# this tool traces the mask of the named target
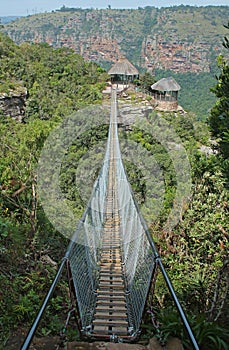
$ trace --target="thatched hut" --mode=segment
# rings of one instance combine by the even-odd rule
[[[175,80],[172,76],[167,78],[163,78],[151,86],[152,91],[154,100],[156,100],[159,109],[168,110],[172,110],[177,109],[178,105],[178,91],[180,90],[180,86]]]
[[[109,69],[108,73],[111,77],[111,82],[114,83],[124,83],[128,84],[129,82],[133,82],[134,80],[139,78],[139,73],[135,66],[126,58],[121,58]]]

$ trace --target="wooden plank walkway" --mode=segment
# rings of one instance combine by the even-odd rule
[[[111,219],[108,219],[104,228],[104,237],[100,262],[100,271],[98,288],[97,293],[97,299],[93,323],[93,334],[102,335],[110,335],[114,334],[118,336],[127,336],[127,331],[128,327],[124,280],[122,268],[122,260],[119,243],[119,233],[118,224],[114,225],[112,228],[110,227]]]
[[[98,337],[114,335],[120,337],[128,337],[128,323],[126,303],[124,277],[122,265],[122,256],[120,244],[120,219],[118,211],[118,202],[116,197],[117,189],[116,190],[117,184],[115,153],[114,154],[115,147],[111,147],[112,153],[110,160],[109,172],[108,191],[106,207],[106,218],[104,227],[101,252],[99,264],[100,266],[99,280],[98,284],[96,305],[93,322],[92,334]]]

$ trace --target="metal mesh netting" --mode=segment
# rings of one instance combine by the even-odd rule
[[[98,266],[104,221],[105,219],[105,209],[107,190],[108,185],[109,165],[110,144],[108,141],[107,145],[106,153],[100,173],[94,185],[90,199],[85,210],[84,214],[72,239],[69,257],[70,266],[75,289],[82,328],[83,331],[90,331],[96,300],[96,290],[98,282],[98,274],[99,270]],[[109,132],[108,140],[110,139],[110,134]]]
[[[85,110],[81,121],[74,116],[68,119],[50,135],[40,157],[38,184],[42,205],[46,214],[56,229],[64,233],[66,237],[71,237],[71,241],[61,264],[37,316],[23,344],[21,349],[27,350],[60,277],[66,261],[69,261],[70,268],[69,275],[69,281],[70,289],[74,285],[71,296],[76,294],[80,320],[81,332],[92,338],[101,337],[115,341],[135,340],[139,332],[141,320],[151,281],[155,280],[156,266],[159,266],[166,283],[194,349],[199,350],[195,337],[177,297],[143,218],[136,203],[123,166],[119,144],[117,126],[117,113],[116,92],[112,91],[111,101],[110,126],[106,152],[101,172],[95,184],[84,214],[79,222],[76,230],[76,218],[63,197],[59,183],[59,176],[63,159],[66,151],[76,137],[89,130],[85,126]],[[190,195],[190,168],[185,151],[177,141],[171,144],[179,145],[180,155],[166,138],[173,139],[174,134],[169,134],[169,126],[157,121],[153,122],[156,124],[156,137],[170,154],[177,174],[177,182],[176,207],[172,209],[165,226],[171,229],[178,221],[183,200]],[[103,120],[104,108],[100,108],[100,112],[95,111],[94,107],[87,112],[91,117],[88,121],[91,128],[92,116],[98,115]],[[182,161],[182,172],[178,171]],[[140,152],[143,161],[145,156]],[[132,150],[135,157],[135,147]],[[68,322],[72,309],[68,315]]]
[[[99,176],[94,186],[91,197],[77,230],[72,240],[72,245],[69,256],[70,265],[77,298],[78,306],[83,330],[90,332],[96,301],[96,290],[98,285],[99,271],[99,260],[106,209],[106,200],[108,188],[108,180],[111,152],[116,157],[111,160],[116,163],[114,168],[116,172],[115,176],[117,185],[116,190],[116,196],[118,200],[118,210],[120,218],[120,232],[121,240],[120,244],[122,256],[124,277],[126,290],[127,309],[129,329],[131,335],[138,332],[146,299],[150,284],[154,265],[154,256],[152,248],[148,238],[148,231],[137,206],[123,166],[119,145],[117,126],[117,113],[116,93],[112,93],[110,127],[106,152],[102,168]]]
[[[122,160],[118,138],[117,126],[115,130],[116,134],[115,141],[113,145],[116,149],[115,153],[117,157],[116,160],[116,176],[118,184],[117,191],[118,205],[121,225],[120,227],[122,240],[121,245],[123,257],[123,267],[127,291],[126,295],[127,301],[127,307],[129,326],[133,333],[139,331],[143,311],[149,289],[155,262],[153,249],[149,241],[147,227],[142,217],[138,207],[135,201],[131,187],[128,181]],[[114,111],[114,118],[115,120],[118,112]]]
[[[104,163],[101,172],[94,186],[92,194],[82,219],[80,221],[76,232],[72,239],[71,250],[70,249],[69,259],[73,281],[75,288],[78,306],[80,314],[81,322],[83,329],[87,330],[91,323],[95,306],[96,296],[96,290],[98,278],[98,266],[99,250],[101,243],[101,238],[103,229],[104,217],[104,209],[107,187],[108,168],[105,162]]]

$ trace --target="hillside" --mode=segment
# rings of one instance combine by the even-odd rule
[[[38,201],[37,180],[37,163],[45,140],[51,131],[62,119],[81,108],[93,103],[102,102],[102,96],[101,92],[104,87],[106,76],[101,68],[94,63],[84,61],[81,56],[75,54],[69,49],[55,49],[45,44],[33,45],[25,43],[19,47],[8,38],[0,33],[0,135],[1,139],[0,162],[0,261],[1,265],[0,278],[0,294],[1,298],[0,313],[0,324],[5,326],[0,328],[0,350],[10,349],[5,345],[16,324],[16,328],[20,325],[20,335],[24,335],[23,323],[33,319],[40,304],[39,293],[43,297],[51,277],[55,271],[55,260],[59,261],[64,253],[66,242],[62,236],[50,226]],[[50,255],[48,246],[52,246],[51,250],[56,254],[53,258],[53,265],[42,271],[46,263],[40,260],[42,256]],[[52,320],[52,326],[59,328],[60,322],[57,318]],[[79,197],[76,205],[78,212],[83,212]],[[81,148],[82,154],[87,143],[86,138]],[[14,349],[18,349],[20,345],[17,340]],[[55,301],[60,302],[62,291]],[[91,123],[92,111],[87,121]],[[16,118],[14,111],[19,112]],[[36,283],[33,277],[38,278]]]
[[[195,7],[182,5],[166,8],[157,8],[148,6],[144,8],[132,9],[69,9],[63,6],[60,10],[47,13],[32,15],[18,19],[5,25],[4,30],[17,44],[25,41],[40,42],[45,42],[54,47],[71,47],[77,53],[82,55],[84,59],[95,61],[107,66],[114,62],[123,55],[127,56],[134,64],[152,71],[156,68],[170,70],[177,72],[209,72],[214,68],[215,58],[222,49],[221,42],[227,30],[222,26],[227,22],[229,15],[229,6],[221,6]]]
[[[0,33],[0,99],[9,99],[24,93],[25,102],[23,106],[22,122],[18,122],[0,111],[0,135],[1,139],[0,158],[0,261],[1,265],[0,278],[0,325],[0,350],[12,350],[8,340],[12,340],[16,346],[12,349],[19,349],[18,337],[15,344],[14,334],[19,334],[21,340],[34,320],[55,275],[57,266],[63,257],[68,241],[52,225],[46,216],[40,200],[37,178],[38,161],[48,135],[57,127],[74,126],[73,130],[79,130],[74,140],[64,151],[64,156],[59,175],[60,196],[72,211],[76,219],[81,216],[86,205],[86,194],[90,192],[100,169],[108,128],[106,120],[109,114],[108,103],[103,100],[102,92],[107,78],[106,73],[95,63],[88,62],[68,48],[55,49],[46,44],[34,44],[24,43],[19,46]],[[198,121],[192,113],[178,112],[164,112],[153,110],[138,122],[127,127],[120,123],[119,131],[123,156],[128,177],[139,204],[148,222],[154,240],[162,257],[179,299],[184,307],[202,350],[226,350],[228,342],[228,316],[227,312],[228,278],[227,272],[228,256],[228,190],[223,172],[224,162],[217,153],[212,153],[207,125]],[[185,147],[191,165],[192,189],[189,203],[184,203],[179,224],[171,231],[164,230],[164,226],[176,196],[177,181],[171,150],[166,148],[156,136],[165,123],[168,127],[164,135],[169,144],[173,144],[170,129],[177,135]],[[161,328],[160,335],[165,342],[168,336],[175,336],[181,339],[185,349],[189,349],[185,335],[167,289],[159,273],[153,303]],[[36,333],[39,337],[59,335],[65,324],[69,308],[69,292],[65,276],[62,277]],[[144,102],[133,89],[119,99],[121,115],[128,110],[142,111]],[[163,176],[164,190],[160,212],[156,217],[151,209],[155,207],[155,199],[159,194],[154,165]],[[158,337],[158,330],[154,327],[149,314],[144,321],[143,340],[153,335]],[[66,333],[67,340],[74,340],[78,338],[74,319]],[[57,136],[49,155],[53,158],[61,143]],[[76,123],[72,125],[67,117],[74,113]],[[181,158],[178,166],[183,173],[183,163]],[[65,131],[66,141],[70,137]]]
[[[0,23],[4,25],[5,24],[13,21],[16,20],[16,19],[22,17],[20,16],[3,16],[1,17],[0,15]]]
[[[34,117],[46,120],[57,116],[58,118],[69,114],[96,100],[101,102],[102,98],[102,93],[107,77],[107,73],[95,63],[91,62],[85,62],[81,56],[76,54],[70,48],[57,49],[53,48],[46,44],[31,45],[27,43],[18,46],[8,37],[0,33],[0,57],[1,61],[0,72],[0,113],[7,114],[5,110],[11,104],[11,99],[19,98],[22,99],[20,109],[16,106],[13,111],[8,114],[18,120]]]

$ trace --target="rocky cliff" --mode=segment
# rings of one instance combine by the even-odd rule
[[[4,31],[18,44],[24,41],[45,42],[55,47],[69,46],[76,52],[82,55],[85,59],[103,63],[111,64],[124,55],[131,59],[133,63],[152,71],[157,68],[172,70],[176,72],[211,72],[211,66],[222,49],[222,38],[227,32],[222,24],[227,24],[229,16],[229,6],[217,6],[199,7],[185,6],[181,5],[168,8],[159,9],[148,6],[144,8],[120,10],[110,9],[103,10],[95,9],[68,9],[64,7],[56,12],[39,14],[18,19],[5,25]]]
[[[1,113],[5,116],[9,116],[16,120],[20,122],[23,120],[24,116],[27,93],[26,89],[23,91],[16,93],[17,92],[6,93],[1,93],[0,96],[0,109]]]

